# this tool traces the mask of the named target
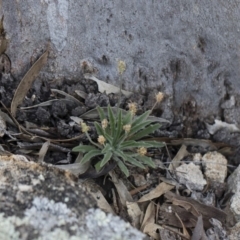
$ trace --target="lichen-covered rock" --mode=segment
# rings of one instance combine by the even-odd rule
[[[205,179],[204,178],[199,166],[198,166],[193,163],[188,163],[190,164],[183,164],[180,166],[176,168],[176,174],[179,182],[182,184],[186,185],[189,189],[194,190],[201,191],[207,183]]]
[[[21,226],[19,232],[20,239],[35,239],[39,236],[44,235],[59,227],[73,235],[77,232],[70,229],[81,220],[88,209],[96,206],[95,200],[89,195],[85,191],[79,184],[77,179],[74,175],[70,173],[45,164],[39,164],[27,161],[23,156],[15,155],[9,156],[0,156],[0,208],[1,216],[14,224],[15,228],[18,228],[17,222]]]
[[[81,218],[77,218],[76,214],[66,207],[66,204],[60,203],[55,203],[54,201],[50,201],[46,198],[35,198],[32,207],[24,212],[24,217],[15,217],[17,216],[6,217],[2,212],[0,215],[0,239],[9,240],[15,240],[19,239],[23,240],[27,239],[46,240],[64,240],[68,239],[73,240],[103,240],[107,239],[112,240],[142,240],[147,239],[145,235],[136,229],[133,228],[130,224],[125,222],[118,217],[111,214],[107,214],[101,210],[91,208],[84,213]]]
[[[202,160],[204,168],[204,173],[207,179],[217,182],[224,183],[225,179],[227,175],[227,159],[221,154],[215,151],[213,152],[209,152],[205,154],[202,158]]]
[[[24,240],[63,240],[67,239],[74,240],[102,240],[106,239],[115,240],[115,239],[132,240],[144,239],[145,235],[133,228],[130,224],[125,222],[118,217],[105,213],[99,209],[95,209],[96,205],[95,201],[90,195],[86,193],[76,177],[70,173],[46,164],[39,164],[27,161],[25,157],[18,155],[12,155],[10,156],[0,156],[0,239],[9,240],[15,240],[19,239]]]

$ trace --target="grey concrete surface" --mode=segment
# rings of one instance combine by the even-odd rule
[[[62,0],[43,0],[39,1],[31,0],[20,1],[16,0],[1,0],[1,13],[4,17],[4,27],[9,40],[9,44],[6,54],[10,57],[12,65],[12,73],[18,81],[50,42],[51,50],[49,60],[40,77],[50,79],[81,79],[82,74],[80,66],[82,60],[87,59],[92,63],[96,70],[96,76],[100,79],[117,86],[120,85],[117,69],[117,59],[123,59],[127,65],[127,69],[124,75],[124,89],[144,94],[159,90],[163,91],[166,95],[162,108],[162,116],[172,121],[183,115],[193,118],[208,119],[219,118],[230,123],[240,123],[239,110],[240,99],[239,95],[240,83],[239,78],[240,14],[240,3],[233,0],[201,0],[182,0],[150,1],[136,0],[106,1],[90,0],[86,1]],[[234,99],[234,104],[227,104],[229,99]]]

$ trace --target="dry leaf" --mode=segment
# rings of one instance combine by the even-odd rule
[[[176,217],[175,213],[177,213],[180,217],[186,228],[191,228],[195,227],[197,220],[198,219],[194,216],[189,212],[188,212],[183,208],[175,205],[169,204],[168,204],[165,202],[160,206],[159,215],[161,219],[159,223],[163,224],[168,225],[174,226],[178,228],[181,228],[181,225],[177,217]]]
[[[174,205],[180,206],[184,208],[189,212],[190,212],[196,217],[198,217],[200,214],[199,213],[194,206],[190,203],[189,202],[176,199],[173,199],[172,202]]]
[[[217,148],[217,143],[213,143],[211,140],[201,139],[185,138],[183,139],[175,139],[171,140],[170,138],[170,145],[181,145],[183,144],[187,146],[198,146],[210,150],[216,150]]]
[[[3,52],[4,53],[7,48],[7,38],[6,40],[4,30],[3,23],[4,17],[3,15],[0,21],[0,36],[1,34],[0,39],[0,56]]]
[[[80,124],[81,124],[82,121],[83,123],[83,119],[78,117],[72,116],[70,116],[70,119],[74,121],[75,123]]]
[[[135,188],[130,191],[130,193],[132,196],[144,190],[149,187],[150,184],[145,184],[145,185],[138,187]]]
[[[161,183],[154,189],[147,194],[142,197],[137,201],[139,202],[143,202],[154,199],[155,198],[159,197],[164,194],[166,193],[175,187],[175,186],[162,182],[163,183]]]
[[[160,142],[164,142],[168,144],[166,145],[174,145],[172,146],[179,145],[183,145],[183,144],[187,146],[196,146],[201,147],[209,151],[212,151],[220,149],[218,148],[229,147],[233,147],[230,145],[225,143],[221,143],[217,142],[215,143],[210,140],[202,139],[184,138],[183,139],[162,137],[155,137],[157,138],[152,138],[150,139],[156,141]]]
[[[97,110],[97,108],[94,108],[87,112],[82,114],[81,117],[81,118],[86,119],[99,119],[99,114]],[[105,114],[106,116],[108,113],[108,108],[106,107],[101,107]],[[116,107],[111,107],[112,110],[114,114],[116,114],[118,110],[118,108]],[[125,114],[123,115],[127,114],[127,111],[123,109],[121,109],[123,114]]]
[[[45,142],[42,146],[40,150],[38,156],[39,154],[38,161],[40,163],[44,162],[44,158],[49,148],[50,142],[49,140]]]
[[[115,216],[115,212],[114,211],[105,198],[100,190],[99,190],[95,192],[88,191],[97,202],[97,206],[102,210],[105,212],[114,214]]]
[[[153,202],[151,201],[148,206],[145,213],[143,221],[142,220],[141,231],[142,231],[145,233],[147,233],[143,231],[146,225],[149,223],[155,223],[155,206]]]
[[[59,101],[59,99],[51,99],[53,100],[46,101],[39,104],[34,105],[27,107],[22,107],[19,109],[23,110],[30,109],[34,108],[39,107],[51,106],[54,102]],[[61,101],[65,101],[63,100],[67,101],[71,101],[68,99],[61,99]]]
[[[3,35],[4,33],[3,20],[4,22],[4,15],[3,15],[0,21],[0,34]]]
[[[114,171],[110,171],[112,172],[109,172],[110,177],[111,176],[113,184],[114,184],[116,188],[122,205],[126,207],[127,206],[127,202],[133,202],[133,199],[127,188],[124,184],[116,175]]]
[[[155,240],[160,240],[160,237],[158,233],[157,234],[157,230],[162,229],[163,229],[160,225],[153,223],[147,223],[143,230],[143,232],[151,237]],[[165,239],[168,240],[170,239]]]
[[[79,90],[75,90],[75,93],[80,97],[84,99],[87,97],[87,93],[86,93],[83,91]]]
[[[89,161],[83,164],[81,162],[82,157],[83,157],[82,153],[79,153],[77,159],[76,158],[75,163],[71,164],[59,165],[54,165],[57,167],[61,169],[67,170],[74,174],[74,175],[79,176],[77,175],[82,174],[86,172],[90,165],[91,161]]]
[[[177,234],[174,234],[176,233],[167,229],[164,228],[159,230],[160,239],[163,240],[174,240],[178,239]]]
[[[136,228],[139,229],[140,225],[140,219],[143,213],[136,202],[130,202],[126,201],[127,211],[129,216],[131,220],[130,221],[131,225]]]
[[[178,200],[187,202],[191,204],[197,212],[203,216],[204,227],[206,228],[210,228],[211,226],[210,222],[209,224],[209,219],[211,218],[215,218],[221,222],[225,222],[226,217],[226,213],[221,210],[214,207],[203,204],[191,198],[180,196],[172,192],[168,192],[164,195],[168,200],[173,201],[174,201]]]
[[[90,162],[85,163],[87,164],[76,163],[70,164],[54,165],[56,167],[60,169],[63,169],[69,171],[73,174],[77,176],[80,174],[82,174],[86,172],[86,171],[89,167]]]
[[[189,236],[188,232],[181,219],[177,213],[175,213],[176,218],[177,217],[181,224],[183,229],[183,234],[185,237],[185,238],[190,240],[190,234]]]
[[[153,121],[154,122],[165,123],[169,123],[171,122],[167,120],[159,117],[154,116],[150,116],[146,119]]]
[[[203,226],[203,222],[202,215],[198,216],[198,219],[195,227],[193,231],[191,240],[208,240],[208,239],[205,233]]]
[[[166,225],[163,226],[165,230],[168,230],[173,233],[177,236],[178,236],[178,238],[177,237],[173,238],[174,240],[176,239],[180,238],[179,237],[179,236],[183,238],[184,239],[186,239],[184,235],[183,233],[182,235],[181,231],[180,233],[178,229],[168,226],[164,226]],[[167,240],[171,239],[169,238],[165,239]]]
[[[182,145],[178,152],[171,162],[171,164],[170,164],[168,169],[170,170],[174,170],[179,166],[181,162],[180,162],[183,158],[189,154],[187,150],[185,149],[188,148],[184,145]]]
[[[112,190],[111,188],[112,192],[113,204],[112,205],[114,210],[117,215],[119,214],[119,209],[116,195],[115,191],[116,190],[112,188]]]
[[[33,65],[28,71],[23,78],[18,86],[17,90],[15,92],[11,105],[11,113],[13,117],[15,117],[17,108],[22,102],[28,91],[31,87],[34,80],[35,80],[39,73],[42,67],[46,64],[48,55],[48,49],[46,52],[41,55],[41,56]]]
[[[94,81],[98,84],[98,88],[99,92],[103,93],[105,92],[106,94],[115,93],[120,93],[120,89],[120,88],[113,85],[107,83],[98,79],[95,77],[88,74],[86,74],[83,76],[87,79],[93,80]],[[126,97],[128,97],[132,95],[132,92],[127,91],[123,90],[121,90],[121,91]]]
[[[107,201],[100,190],[100,186],[96,184],[93,180],[87,179],[89,180],[87,180],[83,182],[83,186],[86,187],[87,190],[89,194],[91,194],[94,199],[96,200],[97,204],[98,207],[104,211],[108,213],[111,213],[115,215],[115,213],[112,208]]]
[[[52,92],[57,93],[66,97],[66,99],[70,100],[74,102],[78,105],[82,106],[84,104],[77,99],[71,95],[63,91],[56,89],[51,89]]]
[[[0,117],[7,123],[11,124],[12,126],[16,126],[16,125],[11,118],[10,116],[9,118],[9,115],[7,113],[3,112],[0,110]]]

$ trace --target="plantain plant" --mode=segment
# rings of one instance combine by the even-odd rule
[[[82,152],[84,155],[81,161],[83,164],[91,160],[97,156],[102,156],[101,160],[95,164],[95,169],[99,171],[110,161],[115,161],[122,172],[127,176],[129,176],[128,166],[136,166],[143,169],[147,166],[154,168],[155,165],[151,157],[146,156],[148,148],[156,147],[158,148],[163,146],[165,144],[154,141],[148,141],[142,140],[151,134],[160,127],[161,124],[155,123],[148,118],[152,111],[150,110],[139,116],[135,116],[137,109],[135,103],[129,103],[129,111],[123,114],[122,109],[118,108],[117,113],[114,114],[112,107],[108,106],[106,115],[102,108],[98,106],[97,108],[101,123],[95,122],[94,124],[98,134],[98,139],[95,143],[88,134],[89,128],[83,121],[81,125],[82,130],[88,138],[90,145],[85,145],[81,144],[72,149],[76,152]],[[158,93],[156,96],[156,103],[161,101],[163,97],[163,93]]]

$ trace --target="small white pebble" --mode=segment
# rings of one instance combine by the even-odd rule
[[[170,205],[167,210],[168,213],[172,213],[172,207]]]
[[[45,179],[43,175],[41,174],[37,177],[42,181],[46,180]]]

